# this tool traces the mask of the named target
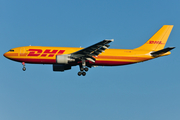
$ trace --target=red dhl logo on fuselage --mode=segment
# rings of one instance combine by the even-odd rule
[[[45,56],[50,57],[54,57],[55,54],[60,55],[64,53],[66,51],[64,50],[55,50],[47,49],[43,51],[42,49],[30,49],[27,51],[30,51],[27,56],[36,56],[47,57]]]
[[[161,42],[163,41],[149,41],[148,44],[165,44]]]

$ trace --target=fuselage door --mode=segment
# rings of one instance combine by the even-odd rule
[[[20,56],[26,56],[27,54],[24,47],[21,47],[20,50]]]

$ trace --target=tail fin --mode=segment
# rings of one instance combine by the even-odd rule
[[[143,45],[135,49],[136,50],[150,50],[155,51],[163,49],[167,41],[173,27],[173,25],[165,25],[161,27],[148,41]]]

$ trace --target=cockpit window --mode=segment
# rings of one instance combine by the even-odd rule
[[[9,49],[9,52],[13,52],[15,51],[11,49],[10,51]]]

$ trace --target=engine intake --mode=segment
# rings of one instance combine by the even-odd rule
[[[70,54],[67,54],[63,55],[57,55],[56,58],[56,62],[60,64],[67,64],[71,62],[74,62],[75,60],[76,59],[72,58]]]

